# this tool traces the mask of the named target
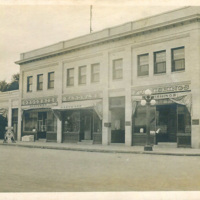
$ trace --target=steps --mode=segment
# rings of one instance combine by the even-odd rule
[[[38,139],[38,142],[46,142],[46,139],[40,139],[42,138]]]
[[[93,144],[93,140],[81,140],[82,141],[77,143],[79,144],[84,145],[92,145]]]
[[[177,143],[175,142],[160,142],[156,145],[154,145],[154,147],[163,148],[177,148]]]

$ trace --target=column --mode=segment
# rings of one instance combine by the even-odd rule
[[[9,103],[8,114],[8,127],[11,127],[12,125],[12,103],[11,99],[9,99]]]
[[[191,142],[192,148],[200,148],[200,111],[199,113],[200,107],[200,60],[200,56],[199,58],[200,50],[200,37],[199,32],[198,30],[194,30],[190,37],[190,46],[188,50],[185,54],[188,55],[189,59],[190,59],[188,65],[186,62],[186,67],[191,68],[190,71],[192,80],[191,81],[192,102],[192,109],[191,118],[192,122],[191,131]]]
[[[57,143],[62,143],[62,120],[59,120],[57,117]]]
[[[131,86],[132,68],[132,51],[131,47],[127,47],[124,61],[124,67],[125,73],[124,71],[125,76],[125,78],[124,76],[126,82],[125,83],[126,86],[125,91],[126,95],[125,96],[125,145],[127,146],[131,146],[132,144],[132,107],[131,90]]]
[[[109,145],[111,141],[111,114],[109,108],[109,54],[108,52],[104,52],[104,55],[102,56],[101,67],[102,65],[101,72],[101,82],[103,86],[103,112],[102,129],[102,144],[105,145]]]
[[[102,123],[103,121],[102,128],[103,126],[102,131],[102,144],[105,145],[109,145],[111,141],[111,116],[109,108],[109,100],[108,91],[106,88],[103,92],[103,118]]]
[[[58,106],[61,106],[62,104],[62,96],[63,90],[62,92],[63,84],[63,80],[64,82],[63,76],[64,72],[63,74],[63,63],[61,62],[59,62],[59,64],[58,68],[56,72],[57,73],[56,82],[57,82],[56,85],[57,89],[56,87],[56,93],[58,97]],[[62,143],[62,122],[61,113],[59,113],[60,117],[58,118],[57,116],[57,143]]]
[[[126,89],[125,104],[125,145],[127,146],[131,146],[132,144],[132,106],[131,93],[131,89],[130,87]]]
[[[20,141],[21,139],[22,122],[22,114],[21,103],[23,91],[23,82],[24,74],[22,70],[21,69],[20,67],[20,72],[19,87],[19,94],[18,109],[18,123],[17,136],[17,140]]]
[[[17,136],[17,140],[20,141],[21,139],[21,132],[22,118],[22,114],[21,105],[18,109],[18,123]]]

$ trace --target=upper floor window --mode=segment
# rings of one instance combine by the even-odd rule
[[[86,84],[86,66],[82,66],[80,67],[79,68],[79,84]]]
[[[138,55],[138,76],[142,76],[149,75],[149,54],[145,54],[141,55]]]
[[[31,76],[27,77],[27,92],[32,92],[32,90],[33,78],[34,77]]]
[[[123,77],[123,60],[121,59],[116,59],[118,60],[113,60],[113,79],[122,79]]]
[[[160,52],[155,52],[154,55],[154,74],[166,73],[166,51],[158,51]]]
[[[37,74],[37,90],[43,90],[43,74],[39,74],[38,76]]]
[[[182,47],[178,48],[172,49],[172,72],[185,70],[185,58],[184,47]]]
[[[54,87],[54,72],[49,72],[48,75],[48,89],[53,89]]]
[[[69,68],[71,69],[67,69],[67,86],[74,86],[74,68]]]
[[[91,67],[91,82],[95,83],[93,82],[99,82],[100,78],[100,65],[98,64],[92,64]]]

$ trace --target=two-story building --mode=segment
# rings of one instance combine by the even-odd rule
[[[150,124],[152,143],[163,142],[173,142],[180,146],[186,146],[200,149],[200,127],[199,123],[200,113],[200,7],[186,7],[180,9],[120,25],[62,42],[21,54],[20,60],[16,62],[20,67],[20,80],[18,114],[18,141],[24,135],[34,134],[36,139],[44,139],[48,141],[76,143],[83,141],[88,141],[94,144],[108,145],[112,143],[123,143],[128,146],[135,145],[144,145],[146,136],[146,113],[145,106],[141,106],[140,102],[146,89],[150,89],[157,104],[151,107]]]

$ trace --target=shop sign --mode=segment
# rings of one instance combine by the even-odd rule
[[[26,99],[22,100],[22,106],[26,106],[28,105],[34,107],[39,107],[49,104],[47,105],[51,105],[57,103],[57,97],[47,97],[43,98],[38,98]]]
[[[199,119],[193,119],[192,121],[192,125],[199,125]]]
[[[152,93],[155,94],[170,93],[175,92],[179,92],[190,91],[190,84],[180,84],[178,85],[173,85],[161,87],[156,87],[152,88],[150,86],[149,89],[151,89]],[[148,88],[144,88],[146,89],[136,91],[134,92],[135,91],[132,92],[134,96],[135,95],[144,95],[144,91]]]
[[[111,123],[104,123],[104,127],[109,127],[107,128],[111,127]]]
[[[175,98],[179,96],[179,94],[177,93],[169,93],[167,94],[161,94],[153,95],[154,97],[154,99],[160,99],[171,98]]]
[[[102,92],[92,92],[92,93],[76,94],[71,95],[67,95],[63,96],[62,101],[65,102],[76,101],[83,100],[87,100],[98,99],[102,98]]]
[[[131,126],[131,122],[130,121],[126,121],[125,124],[125,126]]]
[[[109,105],[110,103],[110,109],[115,108],[125,108],[125,97],[111,97],[110,100]]]

